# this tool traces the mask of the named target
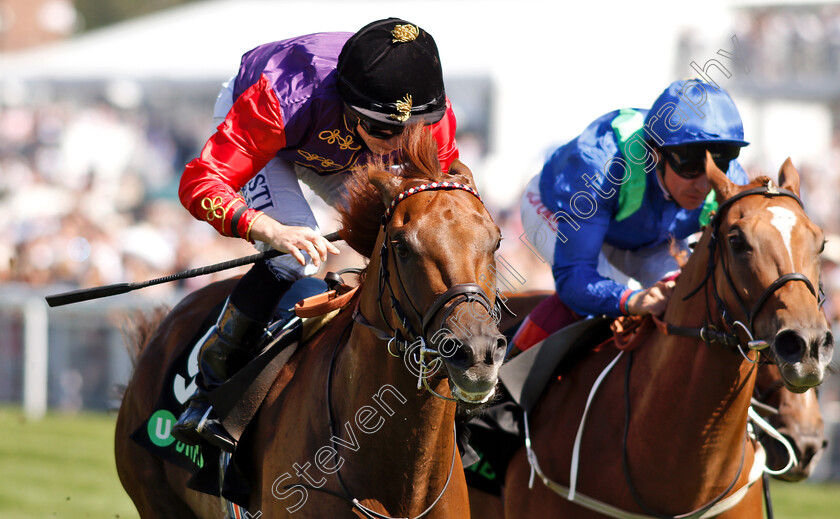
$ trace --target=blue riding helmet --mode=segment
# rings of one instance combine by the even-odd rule
[[[721,88],[717,88],[699,79],[674,81],[657,99],[651,108],[645,120],[646,136],[660,147],[677,146],[698,143],[713,143],[741,147],[749,144],[744,138],[743,126],[739,112],[729,95]]]

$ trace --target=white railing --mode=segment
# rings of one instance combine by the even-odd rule
[[[120,400],[113,388],[127,384],[132,371],[132,361],[124,342],[121,327],[135,310],[147,312],[160,305],[174,305],[183,294],[172,294],[165,301],[134,293],[50,309],[44,299],[44,295],[65,291],[67,287],[40,290],[19,286],[2,285],[0,289],[0,401],[22,403],[27,417],[31,419],[40,419],[48,408],[76,410],[81,408],[104,410],[115,408]],[[810,480],[840,479],[840,373],[828,378],[821,391],[820,400],[829,446]]]
[[[130,294],[55,308],[49,308],[44,299],[45,294],[66,291],[66,286],[43,290],[11,285],[2,285],[0,289],[0,377],[0,401],[20,402],[27,417],[31,419],[41,418],[49,408],[74,410],[83,408],[105,410],[114,406],[119,400],[113,388],[126,384],[132,372],[132,360],[125,345],[121,328],[128,323],[129,316],[138,311],[148,312],[158,305],[172,305],[179,298],[174,296],[163,302],[138,295]]]

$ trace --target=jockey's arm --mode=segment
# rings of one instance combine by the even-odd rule
[[[578,229],[558,219],[558,234],[555,244],[553,273],[558,297],[579,315],[605,315],[616,317],[627,313],[622,305],[633,291],[629,287],[599,274],[597,269],[599,257],[614,210],[608,203],[601,203],[592,216],[586,219],[574,219]],[[562,205],[566,207],[570,207],[567,199]],[[560,234],[565,238],[565,242],[561,239]]]
[[[216,133],[207,141],[199,157],[193,160],[186,166],[180,182],[179,199],[195,218],[209,222],[221,235],[243,238],[252,242],[251,227],[262,213],[248,207],[238,191],[267,164],[286,143],[283,119],[276,96],[264,77],[236,99],[222,124],[218,126]]]
[[[429,127],[432,134],[438,145],[438,156],[442,171],[448,172],[452,163],[459,158],[459,153],[455,137],[457,125],[455,115],[448,97],[446,101],[447,109],[442,119]]]
[[[216,132],[206,143],[200,156],[187,165],[181,179],[179,194],[182,203],[196,219],[208,221],[221,235],[244,238],[249,241],[264,241],[277,250],[289,252],[301,265],[306,264],[301,250],[308,253],[317,267],[326,257],[327,251],[338,254],[338,249],[309,228],[283,225],[260,211],[249,208],[237,192],[286,145],[283,118],[277,98],[264,76],[257,83],[240,95]]]

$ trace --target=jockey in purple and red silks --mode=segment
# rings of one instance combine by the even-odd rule
[[[216,104],[217,132],[208,140],[200,156],[185,166],[179,193],[182,202],[197,219],[205,220],[223,235],[254,241],[264,250],[272,248],[291,254],[256,264],[235,286],[216,324],[201,340],[197,391],[172,431],[174,437],[191,445],[203,439],[228,452],[236,445],[212,411],[205,393],[222,384],[252,358],[251,346],[262,333],[279,300],[295,280],[315,273],[329,253],[338,254],[338,250],[320,235],[317,222],[302,193],[298,180],[306,182],[316,194],[333,206],[340,201],[349,169],[375,155],[386,155],[396,150],[400,134],[407,125],[423,120],[438,143],[440,164],[445,172],[458,157],[455,116],[446,97],[438,51],[432,36],[405,20],[393,18],[373,22],[355,33],[318,33],[259,46],[244,55],[237,76],[224,85]]]
[[[736,184],[747,184],[748,176],[736,159],[742,147],[747,145],[739,112],[729,95],[722,89],[699,80],[683,80],[672,83],[656,100],[650,110],[625,108],[605,114],[590,124],[578,137],[554,151],[539,174],[528,185],[521,204],[523,226],[531,243],[552,268],[557,293],[536,307],[523,323],[512,342],[521,351],[582,316],[659,315],[664,311],[674,283],[660,279],[679,268],[671,253],[671,239],[685,250],[685,239],[699,230],[716,207],[715,196],[705,175],[705,154],[708,149],[719,168]]]

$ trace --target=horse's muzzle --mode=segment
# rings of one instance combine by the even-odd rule
[[[451,381],[455,387],[453,395],[460,400],[469,403],[484,403],[491,397],[498,380],[498,372],[504,360],[507,344],[505,337],[500,334],[485,333],[480,335],[474,335],[467,340],[459,341],[457,346],[449,356],[442,355]]]
[[[775,336],[771,347],[785,384],[789,390],[800,393],[812,387],[818,386],[823,380],[826,368],[832,356],[834,345],[834,341],[832,333],[824,328],[788,329],[780,330]]]

